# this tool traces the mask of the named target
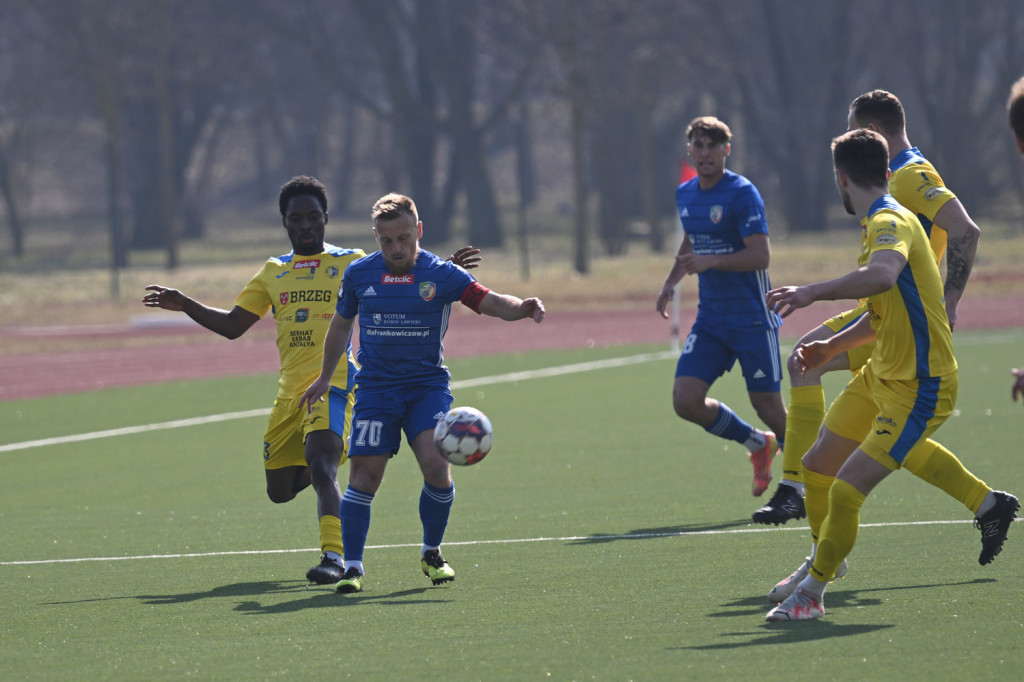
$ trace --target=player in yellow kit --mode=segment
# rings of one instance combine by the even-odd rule
[[[945,306],[951,328],[955,325],[958,305],[974,263],[980,231],[955,195],[947,188],[936,170],[908,140],[905,125],[905,113],[898,97],[884,90],[876,90],[861,95],[851,102],[848,114],[848,129],[866,128],[878,133],[886,140],[889,151],[889,193],[916,216],[928,235],[937,263],[946,255],[947,274],[944,286]],[[788,363],[791,390],[783,455],[783,477],[771,500],[752,515],[754,521],[775,525],[807,515],[804,501],[805,483],[800,460],[816,438],[825,413],[825,398],[821,383],[821,376],[830,371],[846,369],[856,372],[871,355],[872,346],[867,344],[837,355],[823,366],[802,372],[795,354],[791,353]],[[801,342],[828,339],[856,322],[865,312],[863,301],[858,307],[830,319],[802,337]],[[945,489],[943,481],[930,479],[926,470],[924,478],[962,501],[959,490]]]
[[[239,338],[270,310],[275,317],[281,368],[278,390],[264,438],[264,463],[268,498],[275,503],[286,503],[311,484],[316,492],[322,553],[320,563],[307,571],[307,580],[319,584],[331,584],[341,579],[342,544],[340,516],[341,493],[337,480],[337,469],[346,457],[349,428],[355,397],[353,381],[356,367],[349,348],[346,362],[339,363],[332,379],[329,400],[320,403],[309,413],[297,403],[307,386],[320,375],[323,354],[322,343],[334,314],[338,289],[346,266],[366,254],[360,249],[343,249],[324,242],[328,213],[327,189],[315,178],[300,175],[289,180],[279,191],[279,208],[292,248],[290,253],[269,259],[240,293],[230,311],[208,307],[177,290],[152,284],[143,300],[145,306],[181,311],[204,327],[230,339]],[[459,251],[453,259],[465,268],[475,268],[479,251],[468,247]]]
[[[816,301],[855,298],[866,299],[867,311],[857,322],[828,339],[801,343],[795,351],[800,366],[809,370],[823,365],[837,354],[875,340],[871,357],[830,407],[818,437],[802,460],[807,474],[829,481],[823,489],[828,508],[808,573],[785,599],[765,616],[768,621],[808,620],[824,616],[823,593],[854,545],[859,527],[859,510],[874,487],[922,449],[941,448],[950,459],[956,456],[928,437],[952,414],[957,395],[957,364],[953,354],[952,335],[943,298],[943,286],[930,240],[917,218],[888,194],[887,145],[883,136],[862,127],[832,140],[832,150],[837,186],[847,212],[858,216],[864,228],[858,269],[839,278],[800,287],[784,287],[770,291],[765,301],[783,317]],[[1014,495],[992,490],[960,465],[964,477],[972,481],[966,503],[977,510],[976,525],[982,532],[981,565],[987,564],[1000,552],[1020,504]],[[823,493],[816,487],[808,487],[808,495]]]

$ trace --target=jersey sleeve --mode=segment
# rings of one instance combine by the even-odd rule
[[[734,206],[737,216],[740,234],[742,238],[757,234],[768,234],[768,228],[763,201],[757,189],[751,184],[744,187],[738,192]]]
[[[911,238],[913,226],[907,221],[905,217],[891,211],[879,211],[870,220],[867,227],[867,233],[866,246],[870,254],[885,250],[895,250],[902,254],[905,258],[909,259]]]
[[[266,269],[263,268],[250,280],[243,290],[237,297],[235,301],[235,305],[248,311],[256,315],[261,318],[269,311],[273,304],[271,300],[267,289],[263,283],[263,276]]]
[[[350,275],[350,271],[347,267],[342,277],[342,283],[339,289],[336,306],[336,310],[337,314],[346,319],[353,319],[358,313],[358,301],[355,290],[355,283]]]
[[[917,215],[924,217],[933,222],[936,214],[944,204],[957,197],[946,186],[936,170],[929,164],[917,164],[893,174],[890,179],[890,193],[904,206]]]

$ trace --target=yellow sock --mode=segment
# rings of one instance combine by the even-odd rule
[[[921,479],[940,489],[961,502],[976,514],[984,498],[991,489],[982,481],[969,472],[953,453],[935,441],[928,439],[911,450],[904,459],[903,467]]]
[[[808,470],[804,470],[805,495],[804,499],[808,522],[811,530],[813,542],[818,542],[823,522],[829,511],[829,492],[836,478]]]
[[[803,480],[803,468],[801,462],[802,457],[816,440],[825,415],[825,395],[821,385],[791,387],[783,452],[782,474],[785,479],[799,482]]]
[[[343,556],[344,552],[341,536],[341,519],[337,516],[325,515],[320,518],[319,522],[321,547],[322,551],[332,551]]]
[[[855,544],[859,529],[859,511],[866,497],[852,485],[838,478],[833,484],[829,494],[828,515],[822,528],[813,565],[810,570],[811,575],[821,581],[831,581],[835,576],[835,571],[850,552]]]

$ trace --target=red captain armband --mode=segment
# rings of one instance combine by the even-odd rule
[[[473,282],[464,291],[460,299],[461,303],[480,315],[479,307],[483,299],[490,291],[490,290],[482,285],[478,282]]]

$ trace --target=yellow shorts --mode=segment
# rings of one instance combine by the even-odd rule
[[[264,465],[266,469],[278,469],[290,466],[307,466],[303,441],[308,433],[321,430],[331,430],[343,439],[343,447],[340,462],[347,460],[349,434],[356,393],[332,388],[325,400],[316,404],[311,412],[299,406],[300,397],[276,399],[270,415],[264,439]]]
[[[825,321],[823,325],[836,333],[841,331],[855,322],[867,311],[867,303],[862,303],[856,308],[839,314]],[[866,364],[874,349],[876,343],[872,341],[847,351],[851,371],[855,372]]]
[[[867,363],[855,376],[829,408],[824,421],[825,427],[839,436],[860,442],[863,451],[877,461],[892,470],[900,467],[908,453],[931,436],[953,411],[958,393],[958,373],[932,378],[908,380],[887,380],[875,376],[871,363]]]

